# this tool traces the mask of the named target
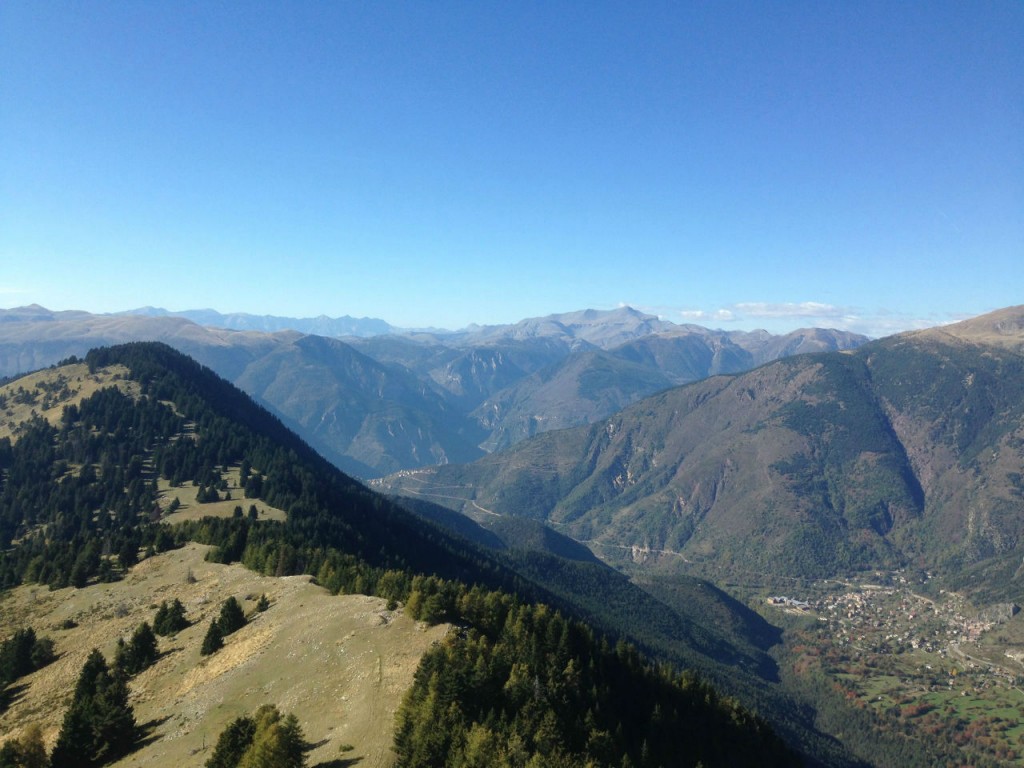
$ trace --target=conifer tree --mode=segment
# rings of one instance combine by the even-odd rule
[[[32,670],[31,649],[35,642],[35,632],[30,628],[17,631],[11,638],[0,645],[0,685],[11,682]]]
[[[221,733],[213,754],[206,764],[206,768],[304,768],[306,764],[304,735],[294,714],[282,715],[275,705],[263,705],[250,717],[244,716],[236,719]]]
[[[212,620],[203,641],[200,651],[201,655],[211,655],[224,646],[222,631],[217,620]]]
[[[41,726],[37,723],[31,723],[25,730],[20,738],[21,760],[21,768],[47,768],[49,761]]]
[[[16,740],[11,740],[4,743],[0,750],[0,768],[20,768],[20,745]]]
[[[218,621],[223,636],[229,635],[245,626],[247,622],[243,609],[234,596],[229,596],[222,605]]]
[[[252,718],[245,716],[237,718],[222,731],[212,754],[205,764],[206,768],[235,768],[252,742],[255,735],[256,723]]]
[[[123,677],[111,674],[103,654],[94,648],[84,665],[76,686],[74,697],[67,711],[51,757],[51,765],[63,768],[93,768],[116,760],[130,751],[138,736],[133,710],[128,703],[128,689]]]
[[[96,765],[100,765],[112,762],[129,752],[137,737],[136,724],[133,711],[128,703],[129,693],[126,680],[116,675],[112,675],[102,680],[93,705],[93,715],[91,725],[94,736]]]
[[[158,655],[158,641],[148,622],[144,622],[136,628],[129,642],[125,643],[123,639],[119,639],[114,664],[115,670],[119,673],[129,677],[136,675],[156,662]]]
[[[172,635],[190,626],[185,614],[185,608],[179,599],[175,598],[169,605],[165,600],[160,605],[154,618],[153,629],[157,634],[165,636]]]
[[[0,768],[48,768],[49,764],[41,729],[38,724],[32,723],[25,729],[20,738],[8,740],[0,750]]]

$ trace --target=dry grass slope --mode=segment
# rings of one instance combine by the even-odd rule
[[[225,566],[204,561],[206,547],[194,544],[140,562],[123,582],[50,592],[41,586],[24,586],[0,596],[0,638],[27,624],[55,641],[59,660],[23,680],[25,688],[0,718],[0,742],[19,735],[30,722],[39,723],[52,746],[80,670],[91,648],[98,647],[112,660],[117,637],[127,637],[141,621],[151,621],[159,601],[179,598],[193,624],[173,638],[160,638],[160,661],[131,681],[131,700],[138,722],[149,730],[141,748],[115,765],[167,768],[204,764],[225,724],[267,702],[296,715],[312,748],[309,757],[310,766],[357,763],[363,768],[390,767],[394,714],[424,652],[446,632],[445,626],[426,628],[397,611],[388,611],[383,600],[365,596],[332,596],[305,577],[265,578],[236,565]],[[229,594],[241,601],[252,621],[227,639],[224,649],[207,658],[198,653],[207,626]],[[266,593],[272,606],[264,613],[254,613],[255,598]],[[72,629],[60,629],[67,619],[78,623]]]
[[[952,337],[971,343],[991,345],[1024,353],[1024,304],[1003,309],[953,324],[906,334],[915,336],[940,340],[947,340]]]
[[[0,387],[0,396],[6,400],[6,407],[0,411],[0,438],[9,437],[16,443],[18,435],[18,427],[31,419],[33,415],[39,415],[55,426],[60,422],[64,406],[77,405],[104,387],[115,386],[131,396],[137,397],[139,393],[138,384],[125,378],[129,372],[125,366],[113,366],[90,373],[86,364],[81,363],[62,367],[58,370],[46,369],[20,377]],[[19,391],[27,392],[27,397],[19,397]]]

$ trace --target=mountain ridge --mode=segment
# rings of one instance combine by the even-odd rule
[[[863,339],[831,330],[778,337],[757,333],[732,336],[724,332],[675,328],[669,336],[642,335],[662,321],[634,310],[586,311],[523,321],[510,337],[508,325],[489,330],[484,336],[392,335],[339,339],[286,329],[271,333],[204,327],[185,318],[55,312],[37,306],[0,311],[0,377],[45,367],[72,356],[83,356],[92,347],[136,341],[165,341],[252,393],[340,468],[364,478],[436,463],[463,462],[553,426],[570,426],[606,415],[654,391],[716,372],[752,366],[762,358],[810,348],[850,348]]]
[[[336,337],[349,336],[368,336],[398,332],[398,329],[381,319],[365,317],[357,318],[347,315],[339,317],[320,316],[307,318],[296,318],[271,315],[258,315],[240,312],[226,314],[210,308],[173,311],[155,307],[143,307],[112,314],[117,315],[156,317],[178,317],[190,320],[200,325],[216,327],[233,330],[271,332],[290,330],[311,334]]]
[[[1014,351],[1015,337],[1008,332],[999,345],[977,344],[940,331],[903,334],[872,342],[852,351],[788,357],[743,373],[713,377],[654,395],[594,424],[537,436],[466,466],[425,468],[381,481],[381,488],[429,497],[431,484],[459,487],[463,498],[440,501],[472,514],[475,508],[544,519],[621,566],[643,562],[667,568],[685,561],[704,576],[753,570],[789,577],[821,577],[865,569],[916,565],[948,571],[1020,548],[1024,531],[1013,509],[1019,504],[1024,455],[1024,357]],[[1003,328],[1023,313],[1020,308],[999,315]],[[994,318],[981,318],[971,328],[987,328]]]
[[[974,343],[1003,347],[1024,354],[1024,305],[1016,305],[954,323],[923,330],[910,332],[901,335],[909,337],[934,337],[943,335]]]

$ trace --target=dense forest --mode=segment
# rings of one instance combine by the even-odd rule
[[[88,354],[90,371],[117,364],[128,367],[137,395],[112,386],[64,409],[57,425],[35,417],[12,439],[0,439],[0,586],[33,582],[60,588],[117,579],[141,558],[176,547],[188,538],[212,545],[211,559],[241,563],[268,575],[310,574],[331,591],[380,595],[426,622],[451,622],[458,628],[446,643],[426,656],[401,713],[396,745],[401,765],[476,765],[483,755],[499,755],[506,765],[738,765],[793,764],[795,757],[761,720],[682,670],[651,665],[635,648],[599,633],[535,601],[542,592],[488,553],[408,513],[337,471],[243,394],[191,360],[160,344],[132,344]],[[163,521],[157,481],[198,486],[206,498],[220,498],[222,478],[229,467],[240,467],[245,495],[287,512],[287,523],[256,521],[244,516],[168,526]],[[121,683],[149,659],[152,631],[148,626],[124,644],[123,674],[107,670],[96,658],[80,706],[77,693],[69,713],[94,710],[98,702],[122,699]],[[137,734],[124,726],[108,756],[122,755]],[[94,764],[107,761],[100,751]]]
[[[402,767],[423,768],[430,766],[590,766],[791,765],[795,757],[762,721],[750,715],[737,702],[719,697],[711,687],[667,667],[655,668],[632,647],[620,641],[614,648],[581,623],[570,620],[542,604],[526,605],[505,594],[417,577],[407,608],[420,615],[451,614],[465,624],[459,633],[425,657],[400,712],[396,746]]]

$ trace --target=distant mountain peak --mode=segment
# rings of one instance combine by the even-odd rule
[[[559,338],[576,346],[583,342],[606,349],[636,338],[676,327],[671,323],[639,311],[631,307],[625,306],[607,310],[600,310],[592,308],[525,319],[512,324],[488,326],[470,326],[460,335],[463,342],[470,341],[512,339],[531,339],[544,337]]]

